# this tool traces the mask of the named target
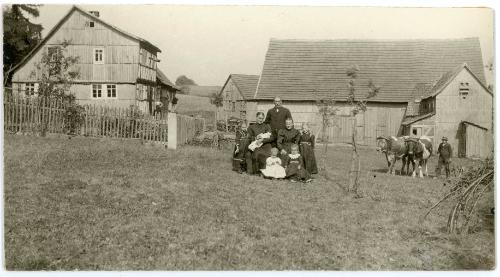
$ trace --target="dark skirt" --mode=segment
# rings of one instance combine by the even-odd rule
[[[249,150],[246,151],[246,160],[247,172],[251,174],[256,174],[260,173],[260,169],[264,169],[266,166],[266,159],[271,156],[272,143],[265,143],[260,147],[256,149],[253,152]]]
[[[239,148],[239,152],[236,154],[234,154],[234,153],[236,150],[236,146],[235,144],[233,151],[233,167],[233,171],[245,171],[245,148]]]
[[[304,165],[307,171],[311,174],[317,174],[318,172],[316,160],[314,150],[311,146],[311,145],[305,143],[301,143],[300,146],[300,152],[303,157],[304,161]]]

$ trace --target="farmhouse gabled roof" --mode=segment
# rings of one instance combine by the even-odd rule
[[[229,81],[231,79],[238,89],[245,100],[252,99],[255,94],[255,93],[259,79],[259,75],[236,74],[230,74],[220,92],[218,93],[222,92]]]
[[[162,83],[162,84],[178,91],[181,89],[179,88],[171,82],[165,74],[158,68],[157,69],[156,73],[157,81],[158,81]]]
[[[144,39],[124,31],[115,26],[112,25],[106,22],[81,8],[77,6],[73,6],[68,12],[48,33],[37,46],[24,57],[19,64],[16,65],[13,69],[13,71],[18,70],[16,69],[25,64],[47,41],[56,33],[63,24],[70,16],[73,12],[78,11],[89,17],[93,20],[102,24],[115,31],[148,47],[158,52],[162,51],[157,47],[148,41]]]
[[[356,81],[356,95],[357,99],[363,99],[367,92],[366,86],[371,78],[375,85],[381,87],[379,94],[370,100],[376,102],[409,102],[413,97],[413,89],[417,83],[428,83],[439,78],[443,72],[449,71],[458,64],[467,63],[473,73],[483,84],[485,80],[481,50],[478,38],[464,38],[462,39],[429,39],[407,40],[291,40],[271,39],[266,56],[260,80],[254,98],[258,100],[269,99],[280,96],[285,100],[315,100],[319,98],[334,97],[338,102],[347,100],[348,91],[346,70],[354,65],[359,67],[359,77]]]

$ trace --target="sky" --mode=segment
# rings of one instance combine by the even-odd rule
[[[103,20],[124,30],[147,40],[159,47],[163,51],[158,56],[161,61],[158,66],[173,82],[180,75],[186,75],[200,85],[223,85],[229,74],[234,73],[260,75],[270,38],[313,39],[398,39],[479,37],[483,54],[483,64],[492,61],[494,52],[493,35],[493,10],[486,8],[387,8],[375,7],[371,8],[276,6],[207,6],[157,5],[80,5],[86,10],[98,10]],[[71,6],[59,5],[45,5],[40,8],[40,16],[33,21],[44,26],[43,37],[68,12]],[[492,74],[486,71],[487,83],[492,82]]]

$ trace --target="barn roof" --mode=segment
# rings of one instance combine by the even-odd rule
[[[68,12],[48,33],[35,47],[35,48],[28,53],[13,69],[13,71],[18,70],[16,69],[25,64],[56,32],[70,16],[73,12],[78,11],[89,17],[94,20],[123,35],[137,41],[147,47],[153,49],[158,52],[162,51],[157,47],[148,41],[144,39],[124,31],[108,23],[79,7],[74,5]]]
[[[483,84],[485,80],[481,50],[478,38],[457,39],[386,40],[291,40],[271,39],[266,56],[260,80],[255,94],[254,99],[271,99],[278,95],[287,100],[313,100],[332,96],[339,101],[346,100],[348,94],[346,70],[355,64],[360,68],[359,77],[356,82],[356,96],[361,100],[366,94],[366,86],[371,78],[381,89],[378,95],[370,100],[376,102],[407,102],[413,98],[413,90],[416,84],[430,82],[439,78],[443,72],[449,71],[458,64],[467,63],[474,74]]]
[[[252,99],[255,94],[255,93],[259,79],[259,75],[236,74],[230,74],[224,85],[221,90],[221,92],[222,92],[230,79],[232,79],[234,83],[240,92],[243,98],[243,99],[247,100],[248,99]]]
[[[404,126],[414,123],[421,120],[425,119],[434,115],[436,114],[434,112],[430,112],[432,113],[429,113],[414,117],[406,118],[404,120],[401,124]]]
[[[156,73],[157,81],[158,81],[162,84],[178,91],[180,90],[177,86],[173,84],[163,72],[158,68],[157,69]]]

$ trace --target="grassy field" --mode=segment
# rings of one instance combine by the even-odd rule
[[[177,112],[181,114],[190,115],[194,116],[199,115],[205,119],[207,124],[211,124],[214,125],[215,117],[215,106],[210,103],[210,98],[206,97],[196,96],[191,95],[177,94],[179,101],[177,105]]]
[[[4,135],[4,204],[5,262],[8,270],[345,270],[435,270],[490,269],[494,267],[494,236],[492,220],[485,216],[493,199],[480,204],[478,224],[468,236],[446,235],[445,229],[449,205],[439,209],[421,223],[418,218],[448,190],[442,180],[422,179],[388,175],[380,172],[387,166],[382,156],[370,149],[362,149],[363,171],[360,190],[364,197],[356,198],[345,192],[349,165],[349,148],[333,147],[328,156],[327,176],[319,174],[312,183],[305,184],[266,180],[254,176],[240,175],[230,170],[229,152],[191,146],[183,147],[174,152],[146,146],[134,141],[127,142],[84,138],[57,139]]]

